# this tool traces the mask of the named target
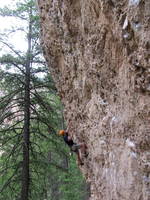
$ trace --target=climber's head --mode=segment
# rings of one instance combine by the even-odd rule
[[[62,136],[66,133],[65,132],[64,130],[60,130],[58,134]]]

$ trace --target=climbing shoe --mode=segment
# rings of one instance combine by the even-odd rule
[[[78,164],[81,166],[83,166],[85,164],[82,162]]]

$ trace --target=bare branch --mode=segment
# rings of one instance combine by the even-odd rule
[[[3,41],[4,40],[0,40],[1,44],[2,43],[6,46],[13,52],[22,59],[24,59],[18,52],[18,51],[14,49],[14,47],[9,44],[8,43]]]
[[[19,168],[19,166],[18,166],[15,171],[12,175],[12,176],[9,177],[9,178],[2,187],[0,191],[1,194],[5,188],[9,186],[7,185],[10,185],[13,178],[16,174]]]
[[[1,124],[6,120],[10,121],[16,118],[22,117],[25,115],[20,113],[25,111],[23,110],[17,110],[19,111],[12,112],[4,113],[4,115],[1,115],[0,120],[0,124]],[[17,115],[14,114],[18,113],[17,114]]]
[[[7,144],[5,143],[7,143],[11,140],[19,136],[19,134],[17,134],[11,137],[8,137],[7,135],[7,140],[4,140],[3,138],[2,145],[3,146]]]
[[[18,120],[16,123],[9,127],[5,129],[3,129],[4,133],[9,131],[14,128],[17,128],[14,126],[16,126],[25,120],[23,118],[22,120]],[[2,131],[1,130],[1,132],[2,132]]]

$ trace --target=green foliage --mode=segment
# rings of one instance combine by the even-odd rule
[[[62,192],[62,196],[61,199],[64,200],[69,200],[67,199],[75,200],[84,199],[87,193],[85,185],[86,185],[85,181],[82,176],[75,162],[76,159],[74,155],[70,160],[69,163],[68,173],[63,173],[60,177],[60,179],[61,181],[63,176],[63,184],[61,184],[60,188]]]

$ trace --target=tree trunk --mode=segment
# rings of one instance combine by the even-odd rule
[[[21,200],[28,200],[29,192],[30,177],[29,166],[30,162],[29,158],[29,154],[30,136],[30,76],[31,58],[31,53],[32,29],[32,21],[30,20],[29,26],[28,39],[28,49],[27,53],[26,66],[25,84],[25,88],[24,105],[24,121],[23,140],[23,156],[22,175],[22,185],[21,196]],[[30,19],[31,19],[32,13],[32,8],[30,8]]]

